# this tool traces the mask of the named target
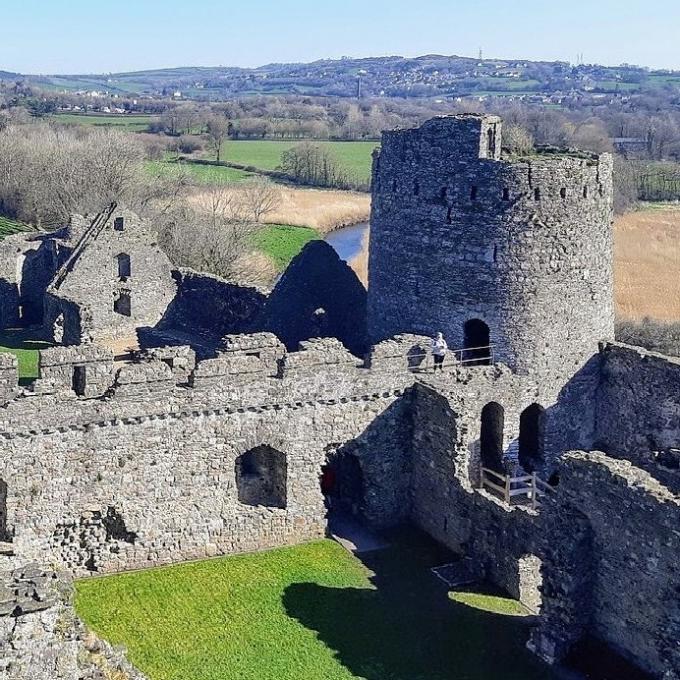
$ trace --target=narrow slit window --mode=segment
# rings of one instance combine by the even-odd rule
[[[534,201],[540,201],[541,199],[541,192],[540,188],[535,188],[534,191]]]
[[[473,201],[477,200],[478,194],[478,188],[477,186],[473,186],[471,187],[470,196],[471,200]]]
[[[505,201],[509,201],[510,199],[510,195],[509,188],[505,187],[507,188],[503,188],[502,195],[502,200]]]
[[[561,199],[566,199],[567,197],[567,191],[564,187],[560,189],[560,195]]]

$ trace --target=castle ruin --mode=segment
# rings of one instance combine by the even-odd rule
[[[494,116],[465,115],[432,119],[417,129],[385,133],[374,167],[368,295],[364,299],[344,265],[321,244],[308,245],[270,295],[191,272],[175,272],[139,222],[125,212],[122,232],[115,206],[72,233],[13,248],[24,258],[18,267],[2,244],[3,286],[15,296],[3,306],[3,319],[33,318],[62,343],[41,352],[39,379],[20,388],[15,357],[0,354],[0,538],[7,568],[30,561],[55,564],[76,576],[112,572],[290,544],[325,536],[328,518],[318,479],[324,466],[337,463],[352,503],[367,523],[380,528],[408,521],[472,561],[478,571],[538,613],[529,646],[548,663],[559,662],[583,635],[593,635],[654,676],[670,680],[680,678],[680,469],[680,361],[613,341],[611,157],[548,149],[520,159],[502,153],[502,122]],[[124,362],[97,339],[130,331],[133,324],[142,348]],[[304,261],[324,257],[338,286],[329,291],[315,284]],[[451,347],[441,372],[432,371],[429,337],[442,330]],[[23,247],[46,261],[28,278]],[[130,295],[130,314],[120,313],[121,294]],[[354,328],[346,318],[355,309]]]

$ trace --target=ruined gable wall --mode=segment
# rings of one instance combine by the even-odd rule
[[[176,293],[176,286],[171,275],[171,263],[156,242],[156,238],[135,215],[126,211],[114,211],[103,230],[85,246],[72,268],[58,285],[52,285],[48,292],[53,296],[77,305],[80,310],[80,334],[83,340],[132,335],[138,326],[153,326],[159,321]],[[114,312],[114,300],[126,295],[130,297],[130,315]],[[56,317],[61,312],[59,305],[53,304],[45,320],[46,330],[51,333]],[[129,276],[126,263],[119,266],[119,258],[129,257]],[[118,218],[123,219],[123,230],[117,230],[114,226]],[[68,337],[77,335],[69,332]]]

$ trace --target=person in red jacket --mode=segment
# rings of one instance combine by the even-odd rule
[[[332,496],[335,489],[336,481],[336,471],[331,465],[327,465],[322,469],[321,484],[321,489],[324,496],[326,506],[330,511],[332,504]]]

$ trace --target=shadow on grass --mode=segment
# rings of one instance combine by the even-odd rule
[[[552,671],[529,653],[524,647],[529,631],[525,617],[491,613],[456,602],[450,598],[446,587],[430,571],[431,567],[451,560],[451,555],[441,547],[418,535],[401,533],[390,548],[360,555],[361,561],[375,574],[371,579],[374,589],[332,588],[306,583],[290,585],[285,591],[283,601],[287,614],[309,629],[316,631],[320,640],[336,652],[337,660],[356,677],[372,680],[545,680],[557,677]]]

